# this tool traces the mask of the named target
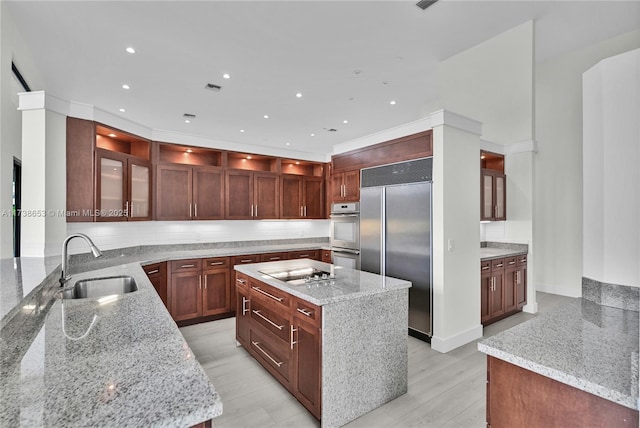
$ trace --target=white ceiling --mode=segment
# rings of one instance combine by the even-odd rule
[[[387,1],[44,1],[10,1],[7,5],[45,80],[45,91],[64,99],[88,104],[148,127],[208,137],[226,141],[299,151],[301,155],[330,153],[333,145],[415,120],[431,112],[423,110],[437,99],[436,65],[441,61],[531,19],[535,20],[535,50],[537,63],[640,27],[640,1],[469,1],[441,0],[423,12],[413,1]],[[218,93],[204,90],[206,82],[224,86]],[[198,115],[190,124],[184,124],[183,113]],[[124,51],[130,45],[138,51],[133,55]],[[230,73],[231,79],[222,79],[222,73]],[[132,89],[121,89],[126,82]],[[19,68],[20,58],[14,58]]]

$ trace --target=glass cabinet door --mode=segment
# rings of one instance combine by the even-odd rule
[[[495,183],[495,218],[498,219],[505,219],[505,176],[495,176]]]
[[[146,165],[131,163],[130,167],[131,197],[128,206],[128,216],[131,218],[146,218],[150,217],[150,168]]]
[[[104,218],[122,217],[126,215],[124,211],[125,197],[125,161],[104,157],[100,157],[99,162],[100,171],[99,204],[97,215],[97,219]]]
[[[492,219],[494,216],[493,191],[494,183],[493,185],[494,177],[489,174],[483,174],[482,176],[483,184],[483,190],[482,194],[483,198],[482,203],[482,219]]]

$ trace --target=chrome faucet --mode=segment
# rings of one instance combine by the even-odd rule
[[[59,280],[61,287],[72,277],[67,273],[68,269],[68,244],[71,239],[78,237],[83,238],[89,245],[92,253],[96,258],[101,257],[102,253],[88,236],[84,234],[80,233],[76,233],[68,236],[64,241],[62,245],[62,255],[61,272],[61,276]]]

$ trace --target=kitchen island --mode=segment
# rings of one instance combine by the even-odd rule
[[[518,426],[593,426],[638,427],[638,329],[637,289],[634,310],[602,305],[586,298],[578,298],[553,310],[478,343],[478,349],[487,354],[487,425],[495,428]],[[583,296],[590,295],[583,285]],[[623,299],[626,305],[630,299]]]
[[[305,259],[234,266],[238,276],[238,289],[237,340],[253,356],[308,409],[320,420],[323,427],[339,427],[407,392],[408,367],[408,291],[410,282],[351,269],[335,267],[326,263]]]

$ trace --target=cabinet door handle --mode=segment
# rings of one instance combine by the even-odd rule
[[[180,268],[186,268],[195,267],[195,265],[193,264],[184,264],[186,265],[181,265]]]
[[[194,217],[198,218],[196,217],[198,217],[197,210],[197,203],[194,203]]]
[[[256,290],[256,291],[273,299],[279,302],[283,302],[283,298],[277,297],[259,288],[260,287],[253,286],[252,289]]]
[[[204,288],[206,291],[207,287],[207,277],[209,276],[205,275],[204,278]]]
[[[131,215],[129,211],[129,201],[126,201],[125,204],[125,209],[124,216],[127,217],[131,217]],[[131,203],[131,209],[133,209],[133,203]]]
[[[246,304],[250,302],[250,300],[245,298],[243,295],[242,302],[242,315],[245,316],[249,309],[247,309]]]
[[[223,262],[210,262],[209,265],[212,266],[221,265],[225,263]]]
[[[146,271],[147,275],[154,274],[159,272],[159,269],[155,269],[147,272]]]
[[[193,204],[189,203],[189,217],[192,217],[192,205]]]
[[[309,254],[302,254],[297,257],[301,258],[309,258]]]
[[[304,217],[308,216],[307,215],[307,208],[308,207],[304,206]]]
[[[510,260],[509,265],[512,265],[516,263],[515,261],[511,261]]]
[[[250,217],[254,217],[254,206],[255,205],[251,204],[251,209],[250,207],[251,212]]]
[[[297,311],[308,317],[311,317],[312,313],[312,312],[301,308],[297,308]]]
[[[199,275],[199,289],[202,289],[202,275]]]
[[[282,362],[278,362],[273,358],[265,351],[259,346],[260,342],[256,342],[252,341],[251,343],[261,352],[270,360],[276,365],[279,367],[284,363]]]
[[[279,325],[271,320],[265,316],[261,314],[260,310],[252,310],[253,313],[270,324],[277,329],[282,331],[284,327],[284,325]]]
[[[300,217],[304,216],[303,215],[303,208],[304,207],[300,206]]]
[[[280,260],[280,257],[270,257],[269,260],[271,261]]]
[[[488,270],[489,268],[489,266],[485,266],[480,269],[482,270]]]
[[[258,217],[258,206],[256,203],[255,208],[255,217]]]
[[[237,278],[237,282],[244,285],[245,283],[246,285],[246,280],[239,278]]]
[[[295,329],[293,325],[290,325],[290,349],[292,350],[294,349],[294,345],[298,342],[296,341],[294,341],[294,332],[298,331]]]
[[[501,264],[497,264],[496,267],[501,268],[499,267],[503,267],[503,263],[499,263]]]

